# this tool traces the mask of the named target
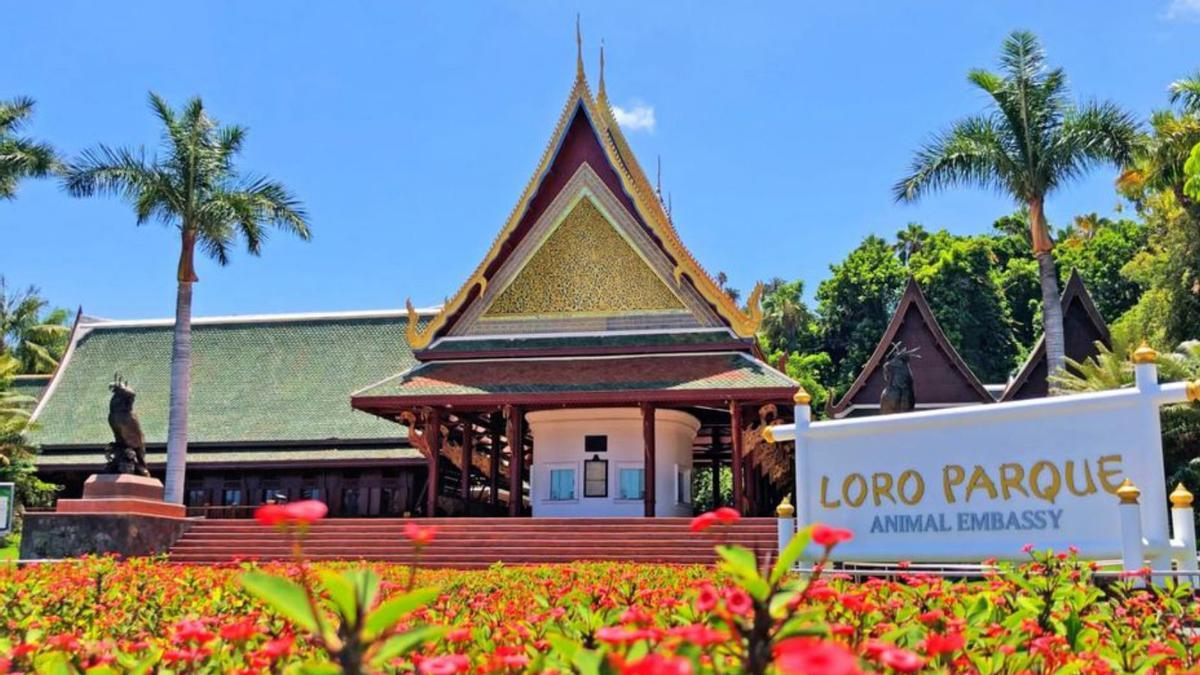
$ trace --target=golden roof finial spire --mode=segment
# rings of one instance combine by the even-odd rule
[[[663,198],[661,186],[661,176],[662,172],[661,159],[661,155],[657,155],[656,186],[656,193],[661,203]]]
[[[584,73],[584,66],[582,52],[582,41],[580,19],[579,13],[577,13],[576,22],[577,61],[577,73],[576,75],[578,80],[583,80],[585,76]]]
[[[604,42],[603,37],[600,42],[599,80],[598,81],[598,97],[602,99],[606,98],[605,77],[605,65]]]

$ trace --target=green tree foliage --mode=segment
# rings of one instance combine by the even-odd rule
[[[12,355],[17,363],[18,373],[26,374],[49,373],[53,371],[65,351],[69,335],[67,311],[60,309],[50,309],[36,287],[31,286],[24,290],[10,291],[4,277],[0,275],[0,356]]]
[[[1151,118],[1151,131],[1131,166],[1122,176],[1118,184],[1121,191],[1132,203],[1147,229],[1148,244],[1145,251],[1136,256],[1123,270],[1126,277],[1146,289],[1138,301],[1114,326],[1114,331],[1131,340],[1146,339],[1160,349],[1200,336],[1200,201],[1186,194],[1187,164],[1193,148],[1200,143],[1200,107],[1194,93],[1200,90],[1200,75],[1171,84],[1172,102],[1179,104],[1179,109],[1158,111]]]
[[[1060,240],[1055,252],[1061,276],[1065,277],[1072,270],[1078,271],[1102,316],[1108,321],[1114,321],[1137,302],[1143,289],[1138,282],[1121,274],[1121,269],[1136,256],[1145,250],[1148,242],[1148,229],[1141,223],[1127,219],[1115,220],[1092,216],[1085,218],[1070,235]]]
[[[0,482],[11,482],[15,484],[18,517],[26,506],[46,506],[58,486],[39,480],[36,475],[35,449],[25,442],[25,435],[30,426],[30,409],[35,401],[30,397],[16,393],[12,388],[12,379],[19,371],[20,364],[16,358],[8,354],[0,354]],[[19,531],[19,527],[13,529]]]
[[[1014,336],[1008,312],[1008,304],[993,272],[994,258],[989,239],[985,237],[957,237],[943,230],[928,237],[923,248],[911,260],[910,267],[915,279],[920,283],[940,326],[962,357],[980,379],[986,382],[1003,382],[1015,365],[1020,349]]]
[[[907,267],[913,255],[920,251],[924,246],[929,234],[922,225],[915,223],[909,223],[906,227],[896,233],[896,241],[893,247],[902,263]]]
[[[841,262],[830,266],[832,276],[820,284],[817,293],[820,333],[832,365],[832,384],[839,390],[844,390],[853,380],[874,349],[887,326],[903,288],[907,274],[890,245],[881,238],[873,235],[868,237]]]
[[[6,101],[0,101],[0,199],[14,199],[19,181],[26,178],[46,177],[55,171],[59,165],[54,150],[50,145],[18,134],[33,113],[35,104],[32,99],[22,97]]]
[[[810,353],[818,350],[820,346],[819,329],[815,316],[804,301],[804,282],[799,280],[788,282],[780,278],[774,278],[765,284],[762,299],[763,318],[760,339],[767,354],[784,353]]]

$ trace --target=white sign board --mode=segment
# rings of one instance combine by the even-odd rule
[[[1169,540],[1158,410],[1160,404],[1187,400],[1184,383],[1159,387],[1154,380],[1154,365],[1138,365],[1140,388],[865,418],[808,423],[808,406],[796,406],[798,424],[772,428],[776,440],[796,439],[797,516],[801,524],[817,522],[853,530],[855,538],[834,550],[838,560],[877,561],[979,561],[989,558],[1019,558],[1026,544],[1063,551],[1074,545],[1088,558],[1118,558],[1122,550],[1117,488],[1126,477],[1142,490],[1142,530],[1149,550],[1166,550]]]
[[[0,536],[10,533],[12,529],[15,506],[15,485],[12,483],[0,483]]]

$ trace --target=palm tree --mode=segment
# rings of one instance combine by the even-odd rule
[[[64,170],[64,188],[72,195],[82,197],[100,193],[121,196],[133,205],[138,225],[154,220],[179,229],[181,240],[177,277],[178,284],[171,364],[171,383],[168,426],[166,500],[182,503],[187,443],[187,416],[190,378],[192,285],[197,281],[194,259],[197,246],[220,265],[228,265],[231,248],[242,238],[249,253],[259,256],[268,226],[285,230],[305,240],[311,238],[307,216],[300,202],[281,184],[262,177],[248,177],[235,170],[234,161],[245,141],[244,127],[222,125],[208,115],[200,98],[191,99],[177,112],[160,97],[151,92],[150,106],[164,129],[162,156],[147,159],[141,150],[114,149],[101,145],[86,151]]]
[[[44,312],[48,304],[40,295],[36,287],[31,286],[22,291],[9,291],[4,277],[0,274],[0,356],[9,355],[15,359],[19,373],[25,374],[48,373],[53,371],[65,350],[69,331],[66,325],[68,316],[65,310],[57,309]]]
[[[1200,71],[1196,71],[1192,76],[1175,81],[1169,87],[1171,104],[1180,104],[1186,113],[1200,114]]]
[[[999,74],[983,70],[972,70],[967,79],[990,97],[991,112],[962,119],[917,152],[908,175],[893,187],[897,201],[913,202],[925,194],[955,185],[971,185],[995,189],[1028,206],[1033,253],[1038,262],[1043,304],[1043,325],[1050,373],[1061,370],[1065,362],[1062,314],[1051,241],[1045,219],[1044,204],[1047,196],[1096,165],[1107,163],[1121,167],[1130,161],[1138,141],[1138,129],[1133,117],[1108,101],[1072,106],[1067,97],[1066,79],[1062,69],[1048,69],[1040,43],[1031,32],[1015,31],[1003,43]]]
[[[21,97],[7,101],[0,101],[0,199],[11,199],[15,197],[18,182],[23,178],[48,176],[58,168],[58,161],[54,151],[50,146],[16,134],[32,114],[35,103],[31,98]]]
[[[905,229],[896,232],[896,242],[893,247],[902,263],[907,267],[912,256],[923,248],[925,242],[930,235],[921,224],[909,222]]]

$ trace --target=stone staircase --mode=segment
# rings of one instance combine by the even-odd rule
[[[421,525],[438,527],[435,541],[422,551],[420,562],[425,567],[478,568],[501,562],[508,564],[543,564],[591,560],[694,564],[712,564],[716,557],[712,547],[719,543],[735,543],[772,556],[776,551],[776,520],[771,518],[745,518],[732,527],[715,527],[701,534],[689,531],[690,518],[590,518],[568,519],[499,518],[439,518],[415,520]],[[168,552],[172,562],[208,564],[250,559],[283,561],[292,555],[288,536],[251,520],[213,519],[198,521]],[[413,561],[413,548],[403,533],[405,519],[328,519],[314,524],[303,542],[306,555],[311,560],[366,560],[405,563]]]

